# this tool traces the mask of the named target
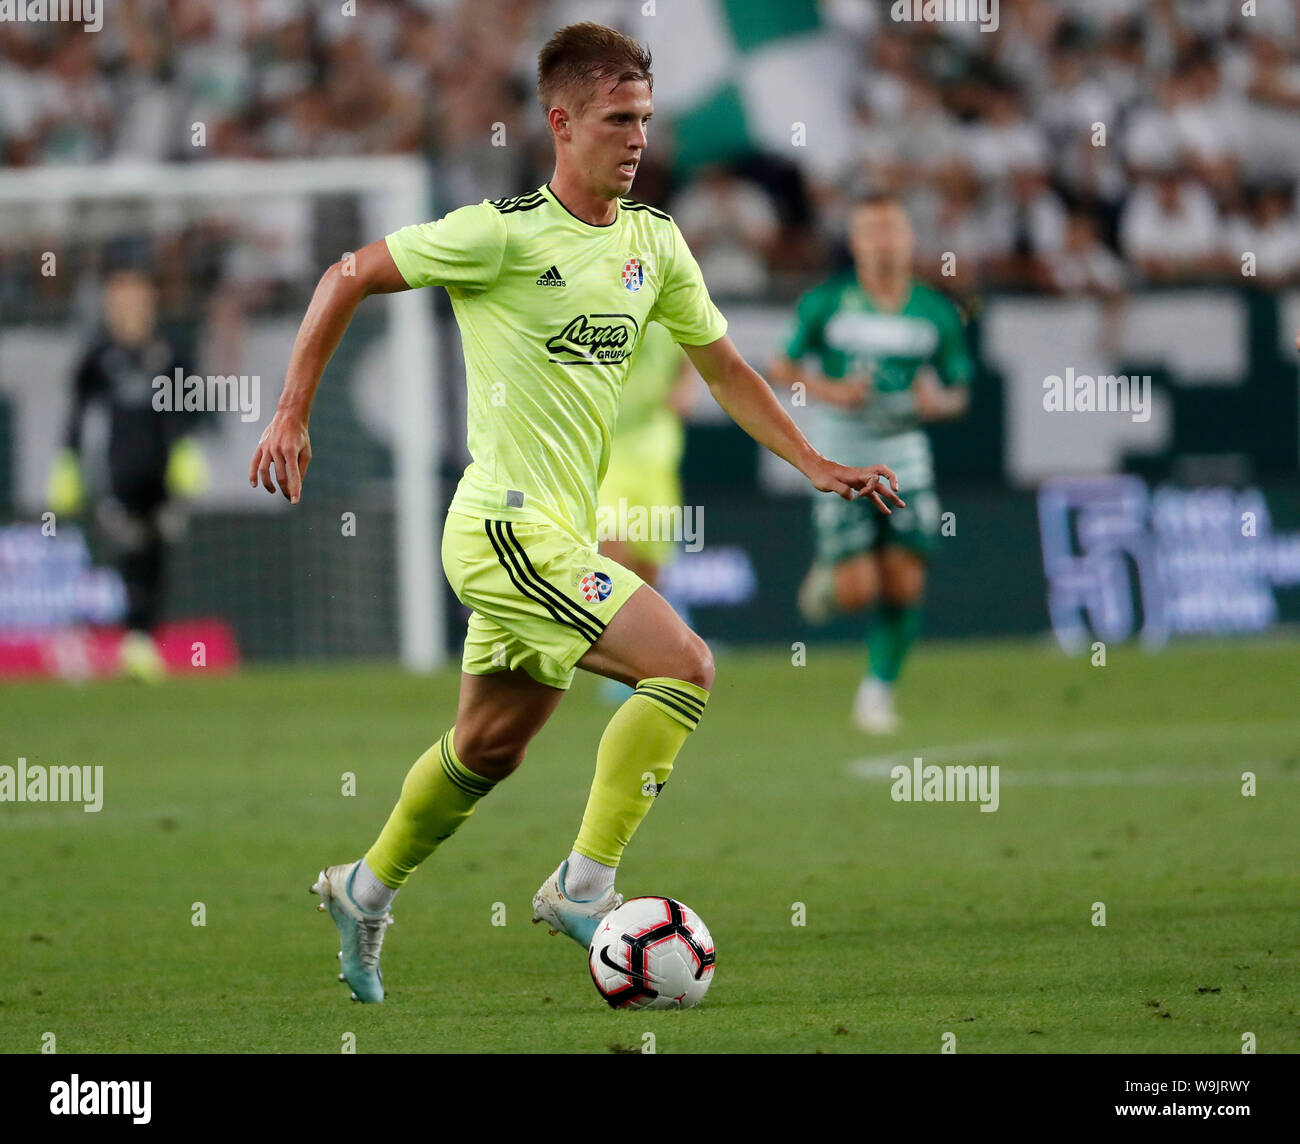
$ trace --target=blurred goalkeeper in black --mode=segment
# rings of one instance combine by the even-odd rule
[[[161,613],[165,548],[185,527],[180,500],[201,494],[207,482],[205,458],[187,435],[195,415],[154,410],[155,377],[171,377],[180,364],[172,343],[156,329],[157,291],[150,277],[136,268],[110,272],[104,287],[102,325],[78,365],[64,447],[57,456],[50,477],[48,500],[56,515],[76,515],[87,505],[127,591],[127,634],[121,645],[121,669],[125,674],[153,683],[165,675],[164,660],[152,635]]]

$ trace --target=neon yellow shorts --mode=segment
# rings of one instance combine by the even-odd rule
[[[478,675],[523,668],[536,681],[562,690],[570,687],[578,661],[603,632],[605,627],[643,582],[637,575],[552,525],[532,522],[488,520],[449,510],[444,526],[441,551],[444,571],[459,601],[471,609],[462,659],[462,671]]]

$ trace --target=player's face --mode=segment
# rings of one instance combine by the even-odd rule
[[[910,270],[914,243],[914,236],[907,214],[899,203],[888,202],[861,206],[855,210],[851,221],[850,242],[853,258],[859,270],[874,275],[893,276],[905,274]]]
[[[603,82],[573,124],[572,153],[589,187],[602,196],[612,198],[626,194],[631,188],[641,156],[647,141],[647,129],[653,110],[650,87],[645,81],[625,81],[610,90]]]
[[[135,346],[147,341],[154,329],[156,302],[154,287],[146,277],[133,273],[119,273],[110,278],[105,287],[104,300],[105,323],[114,340],[125,346]]]

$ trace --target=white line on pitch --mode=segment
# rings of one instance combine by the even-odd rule
[[[910,765],[913,758],[920,757],[925,764],[976,763],[1001,760],[1033,752],[1041,755],[1078,753],[1119,745],[1131,745],[1136,739],[1166,743],[1176,739],[1202,743],[1208,739],[1239,736],[1244,732],[1297,728],[1294,720],[1242,727],[1225,725],[1125,728],[1072,734],[1042,733],[1014,738],[975,741],[907,750],[858,759],[845,764],[851,776],[866,779],[888,779],[896,765]],[[1279,773],[1271,763],[1233,762],[1210,768],[1141,767],[1130,769],[1026,768],[1001,766],[1001,781],[1017,785],[1066,786],[1115,785],[1158,785],[1180,783],[1210,784],[1240,780],[1240,774],[1247,769],[1262,778],[1286,781],[1300,780],[1300,772]]]

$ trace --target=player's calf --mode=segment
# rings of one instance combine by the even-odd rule
[[[579,833],[570,856],[539,889],[533,900],[535,922],[547,921],[552,933],[564,933],[586,948],[601,919],[622,900],[613,888],[617,868],[627,844],[668,781],[676,756],[701,717],[709,693],[703,686],[671,677],[651,677],[640,680],[633,694],[612,717],[598,748],[596,772]]]

